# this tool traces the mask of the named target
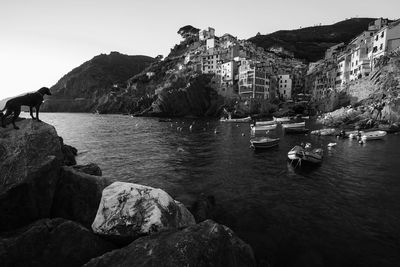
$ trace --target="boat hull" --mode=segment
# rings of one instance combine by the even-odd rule
[[[259,125],[253,126],[251,126],[251,130],[252,134],[263,134],[267,132],[265,131],[275,130],[277,126],[276,124],[272,125],[265,125],[257,126]]]
[[[385,131],[375,131],[373,132],[367,132],[362,135],[361,139],[364,141],[376,140],[380,140],[384,138],[387,134],[387,132]]]
[[[258,138],[250,140],[251,146],[252,148],[257,149],[266,149],[274,147],[278,145],[280,140],[279,138],[274,139],[272,138]]]
[[[246,123],[251,122],[252,118],[251,120],[251,117],[244,117],[246,118],[230,119],[225,119],[221,118],[220,121],[223,122],[241,123]]]
[[[282,123],[282,128],[286,129],[291,128],[301,128],[305,127],[305,122],[302,122],[298,123]]]

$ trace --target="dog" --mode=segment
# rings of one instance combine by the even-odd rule
[[[7,117],[13,114],[11,121],[15,130],[20,128],[16,126],[15,122],[19,115],[21,111],[21,106],[29,106],[30,110],[30,115],[32,119],[40,122],[39,115],[39,110],[44,98],[43,99],[44,95],[51,95],[50,89],[46,87],[42,87],[37,91],[33,93],[29,93],[25,95],[13,98],[7,101],[4,108],[0,111],[1,123],[3,128],[7,127],[5,121]],[[33,106],[36,111],[36,119],[33,115]],[[6,110],[7,110],[3,116],[2,112]]]

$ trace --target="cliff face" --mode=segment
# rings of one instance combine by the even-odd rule
[[[265,35],[258,35],[248,40],[265,49],[268,49],[275,46],[281,47],[290,52],[294,52],[294,57],[304,59],[311,62],[316,61],[322,58],[327,48],[336,44],[350,41],[355,36],[368,28],[368,24],[375,19],[370,18],[354,18],[343,21],[330,25],[316,26],[293,30],[279,31]]]
[[[53,95],[43,105],[42,110],[50,112],[91,112],[96,111],[99,107],[107,104],[105,112],[110,113],[117,112],[123,112],[120,110],[129,104],[119,100],[126,98],[125,83],[131,77],[140,72],[152,63],[155,59],[145,56],[130,56],[121,54],[116,52],[113,52],[108,55],[103,54],[95,57],[74,69],[59,80],[55,85],[50,88]]]

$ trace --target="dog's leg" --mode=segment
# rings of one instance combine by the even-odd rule
[[[40,105],[38,105],[35,107],[36,111],[36,119],[38,122],[42,122],[41,121],[39,118],[39,113]]]
[[[12,111],[9,109],[7,109],[6,113],[2,116],[1,121],[1,123],[3,128],[6,128],[6,120],[8,116],[12,114]]]
[[[30,115],[33,120],[36,118],[33,116],[33,107],[32,106],[28,107],[30,108]]]
[[[19,117],[21,110],[20,106],[18,109],[14,110],[14,113],[12,119],[12,123],[14,127],[14,129],[18,130],[20,128],[16,126],[15,122],[18,117]]]

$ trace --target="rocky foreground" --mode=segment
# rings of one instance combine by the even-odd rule
[[[18,122],[19,130],[0,128],[0,258],[1,266],[243,266],[256,266],[252,248],[240,239],[227,227],[208,219],[204,210],[194,215],[181,203],[175,200],[165,191],[143,185],[112,181],[111,177],[103,177],[100,169],[96,164],[76,165],[75,157],[77,150],[65,144],[57,134],[53,126],[28,119]],[[201,203],[196,206],[205,206]]]

